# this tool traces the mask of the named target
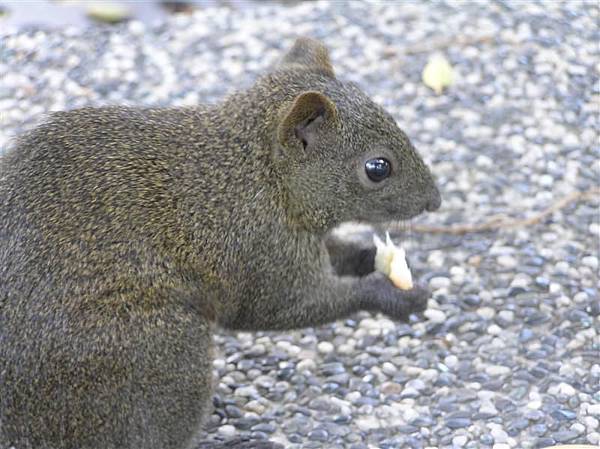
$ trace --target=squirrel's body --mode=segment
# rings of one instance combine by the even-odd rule
[[[335,80],[319,43],[300,39],[279,70],[266,76],[247,92],[237,93],[218,106],[178,109],[141,109],[114,107],[54,113],[46,123],[24,135],[0,163],[0,447],[14,444],[17,449],[180,449],[191,447],[211,397],[212,334],[215,324],[237,329],[286,329],[324,323],[360,309],[380,310],[400,318],[423,307],[423,291],[397,292],[382,276],[336,277],[328,264],[322,236],[340,220],[406,218],[439,205],[439,195],[426,168],[394,123],[355,87]],[[340,136],[343,146],[356,146],[389,132],[405,146],[414,175],[393,193],[411,193],[399,207],[370,210],[362,203],[373,192],[359,192],[362,181],[343,183],[339,172],[331,182],[307,179],[310,172],[337,158],[330,137],[360,121],[363,132]],[[342,157],[345,168],[352,158]]]

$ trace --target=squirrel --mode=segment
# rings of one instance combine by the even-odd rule
[[[395,120],[355,85],[336,78],[326,46],[311,38],[299,38],[285,56],[247,90],[235,93],[218,104],[186,108],[100,107],[52,113],[46,122],[20,136],[0,161],[0,446],[21,449],[194,449],[212,397],[213,332],[216,326],[237,330],[282,330],[321,325],[362,310],[381,312],[401,321],[425,308],[430,293],[420,285],[406,291],[396,288],[384,274],[362,268],[360,273],[332,266],[324,240],[333,227],[350,220],[376,224],[405,219],[439,208],[441,199],[432,174]]]

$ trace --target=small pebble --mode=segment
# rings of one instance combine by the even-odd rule
[[[435,323],[441,323],[445,321],[447,319],[446,315],[443,311],[435,309],[427,309],[424,313],[425,317],[429,319],[431,321]]]
[[[332,352],[333,352],[334,348],[333,344],[329,342],[325,341],[323,341],[318,343],[317,348],[320,354],[328,354]]]
[[[223,436],[229,438],[234,437],[237,431],[233,425],[225,424],[227,425],[220,426],[218,429],[218,433]]]

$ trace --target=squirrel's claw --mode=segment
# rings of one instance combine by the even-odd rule
[[[383,313],[394,319],[404,321],[408,321],[410,314],[422,312],[426,309],[428,300],[430,296],[429,290],[422,286],[416,285],[412,288],[408,290],[397,289],[387,276],[379,272],[375,272],[361,279],[361,283],[363,290],[363,308],[370,311]]]

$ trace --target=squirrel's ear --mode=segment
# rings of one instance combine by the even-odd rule
[[[300,66],[322,72],[332,77],[335,76],[327,48],[318,40],[306,37],[302,37],[297,39],[293,46],[280,62],[280,67],[287,67]]]
[[[278,140],[280,144],[285,145],[293,138],[297,139],[302,143],[304,147],[314,142],[317,129],[324,124],[337,120],[337,110],[335,105],[332,100],[320,92],[308,91],[298,95],[291,106],[284,114],[283,118],[279,124],[277,131]]]

